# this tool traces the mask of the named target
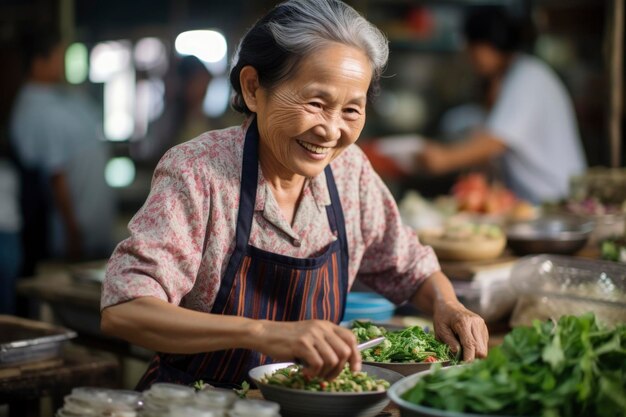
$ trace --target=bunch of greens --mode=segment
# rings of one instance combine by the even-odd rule
[[[367,375],[367,372],[351,372],[347,365],[336,378],[332,380],[327,380],[318,377],[312,378],[307,378],[302,372],[302,368],[296,364],[288,367],[280,369],[262,379],[261,382],[296,389],[309,391],[338,392],[370,392],[385,391],[389,386],[389,382],[382,379],[375,379]]]
[[[626,238],[622,239],[617,238],[613,239],[608,239],[603,241],[601,245],[601,255],[602,259],[608,260],[616,262],[621,262],[626,263]]]
[[[503,345],[491,350],[487,359],[475,361],[469,365],[445,370],[435,369],[433,373],[420,379],[415,386],[402,395],[405,400],[424,406],[449,411],[517,416],[540,416],[545,417],[626,416],[626,325],[620,325],[611,330],[597,325],[594,314],[587,314],[579,317],[563,316],[558,323],[535,321],[532,327],[518,327],[505,337]]]
[[[354,321],[352,326],[352,330],[359,343],[381,336],[385,336],[385,341],[373,348],[361,352],[363,361],[390,363],[405,363],[432,362],[452,360],[448,346],[441,342],[437,341],[433,335],[424,331],[420,326],[414,326],[402,330],[390,331],[369,322]]]
[[[240,389],[233,388],[234,393],[241,399],[245,399],[250,389],[250,385],[247,381],[243,381]],[[196,380],[191,386],[197,391],[201,391],[214,388],[212,385],[206,383],[202,380]]]

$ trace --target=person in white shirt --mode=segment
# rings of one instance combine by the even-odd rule
[[[519,52],[521,37],[518,27],[502,8],[491,6],[477,8],[469,14],[466,20],[464,30],[471,62],[479,76],[486,80],[488,87],[488,96],[492,97],[491,108],[483,126],[475,131],[464,141],[450,145],[445,145],[429,142],[418,156],[419,168],[436,175],[467,168],[501,158],[506,183],[517,196],[536,204],[547,201],[555,201],[568,196],[570,177],[582,173],[587,166],[579,135],[572,103],[564,86],[555,73],[544,63],[535,57]]]
[[[7,158],[0,157],[0,314],[15,314],[15,285],[21,266],[22,252],[20,236],[21,226],[21,216],[19,208],[19,179],[17,170]]]
[[[115,216],[115,203],[112,189],[105,183],[104,170],[110,154],[103,139],[100,111],[87,96],[69,89],[64,83],[64,44],[56,33],[48,33],[42,29],[24,36],[24,49],[27,60],[25,67],[27,80],[19,92],[13,107],[10,123],[10,139],[20,164],[24,169],[40,171],[43,180],[42,191],[50,201],[50,232],[48,236],[49,255],[77,260],[108,257],[113,249],[112,233]]]

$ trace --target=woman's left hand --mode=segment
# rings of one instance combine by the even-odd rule
[[[459,301],[443,301],[436,303],[433,307],[433,315],[434,329],[438,339],[449,345],[453,353],[457,353],[462,347],[463,361],[470,361],[476,358],[483,358],[487,356],[488,348],[488,331],[485,322],[481,317],[465,308]]]

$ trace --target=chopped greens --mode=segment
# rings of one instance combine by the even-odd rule
[[[518,327],[505,337],[503,345],[492,349],[486,360],[477,360],[463,367],[449,368],[443,371],[437,367],[432,373],[421,378],[414,387],[403,394],[404,399],[413,403],[442,410],[490,415],[531,416],[551,417],[626,416],[626,325],[620,325],[611,330],[598,325],[593,314],[589,313],[581,316],[563,316],[557,323],[535,321],[532,327]]]
[[[241,389],[237,389],[233,388],[233,392],[240,398],[245,399],[250,389],[250,385],[247,381],[243,381],[241,385]],[[197,391],[202,391],[208,389],[215,388],[211,385],[206,383],[202,380],[196,380],[191,386]]]
[[[337,378],[330,380],[326,380],[318,377],[308,378],[302,373],[302,368],[297,365],[293,365],[278,370],[262,379],[261,382],[300,390],[324,392],[373,392],[384,391],[390,386],[388,381],[381,379],[375,379],[367,375],[367,372],[351,372],[348,366],[344,368]]]
[[[384,335],[386,339],[379,345],[370,349],[365,350],[361,353],[363,361],[389,363],[407,363],[430,362],[447,361],[452,359],[448,346],[441,342],[437,341],[433,335],[424,331],[420,326],[413,326],[402,330],[390,331],[369,322],[353,321],[352,330],[359,343]]]

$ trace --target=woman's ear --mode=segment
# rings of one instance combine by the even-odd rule
[[[243,99],[248,109],[253,112],[257,111],[257,94],[260,87],[258,73],[254,67],[247,65],[242,68],[239,75]]]

